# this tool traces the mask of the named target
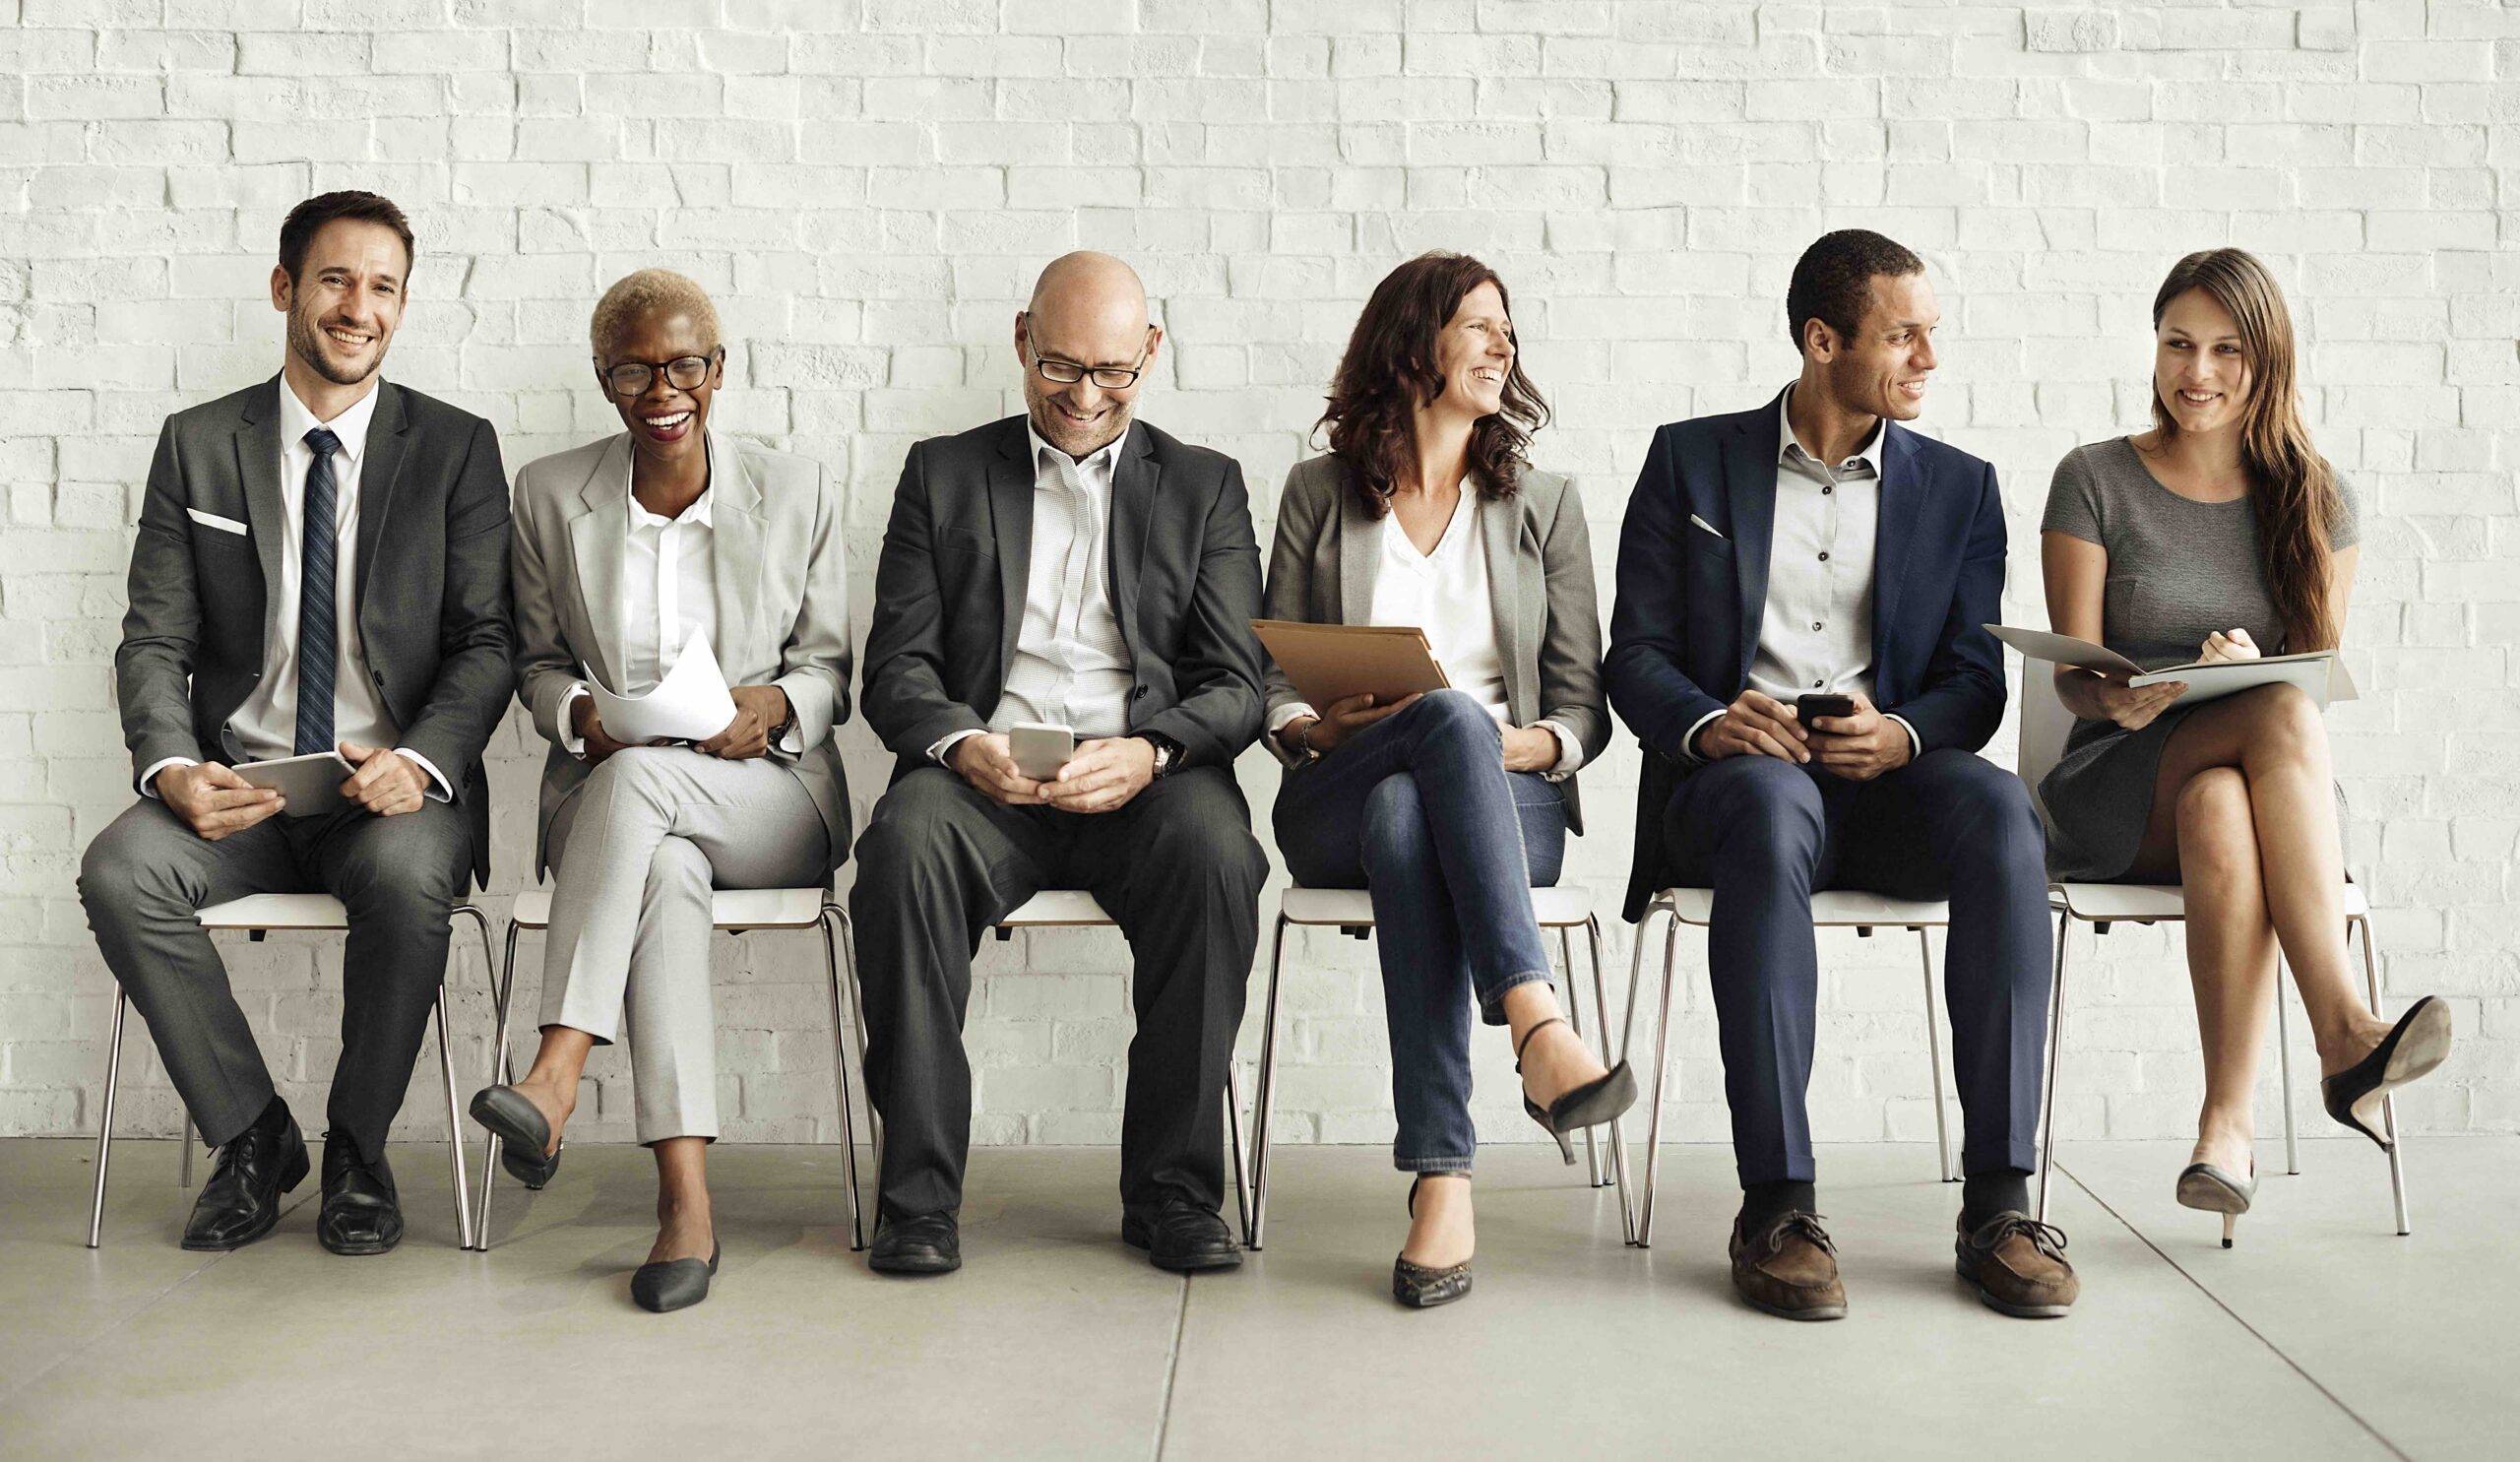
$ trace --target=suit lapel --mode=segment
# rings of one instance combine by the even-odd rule
[[[1036,477],[1025,421],[1018,416],[1000,438],[997,457],[989,477],[989,503],[999,569],[1003,619],[998,673],[1001,681],[1014,660],[1026,604]]]
[[[1740,639],[1736,679],[1745,684],[1763,627],[1764,604],[1772,551],[1777,456],[1782,446],[1779,431],[1781,402],[1771,402],[1768,407],[1747,416],[1727,439],[1724,460],[1733,552]]]
[[[1923,507],[1925,485],[1920,478],[1913,439],[1907,431],[1885,420],[1875,538],[1872,662],[1876,687],[1889,662],[1885,654],[1905,581],[1908,559],[1915,540],[1915,522]]]
[[[754,612],[762,578],[766,526],[763,514],[764,496],[748,463],[731,443],[722,450],[713,433],[706,443],[710,456],[715,600],[721,666],[730,676],[738,672],[732,667],[747,663],[746,652],[754,643]],[[767,660],[776,668],[778,646],[773,646]]]
[[[578,495],[583,510],[568,523],[581,605],[595,634],[597,664],[587,667],[607,687],[617,691],[623,686],[618,670],[625,658],[621,561],[628,529],[627,494],[629,440],[626,432],[616,436],[599,456]]]
[[[1332,622],[1360,623],[1369,622],[1380,562],[1383,522],[1368,513],[1365,494],[1352,470],[1340,464],[1338,546],[1337,603],[1330,605]]]
[[[377,389],[382,393],[370,421],[366,445],[367,458],[359,471],[359,520],[353,604],[363,612],[367,588],[381,545],[407,445],[408,418],[404,410],[402,388],[382,381]]]
[[[1479,497],[1476,514],[1484,556],[1493,624],[1498,642],[1509,707],[1520,706],[1521,627],[1516,551],[1525,509],[1522,493],[1508,498]],[[1466,479],[1462,490],[1476,493],[1477,484]]]
[[[266,611],[265,642],[268,646],[273,629],[270,616],[277,611],[283,573],[283,545],[293,529],[286,521],[280,481],[282,448],[279,427],[281,378],[277,376],[247,398],[234,438],[235,466],[244,498],[250,532],[262,572]]]
[[[1139,568],[1144,558],[1162,469],[1153,456],[1151,436],[1133,423],[1115,461],[1108,552],[1109,591],[1123,645],[1133,656],[1138,642],[1137,593]]]

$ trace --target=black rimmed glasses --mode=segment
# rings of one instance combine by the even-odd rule
[[[598,365],[599,373],[610,391],[625,398],[635,398],[649,390],[660,372],[674,389],[692,391],[703,385],[724,353],[721,348],[706,355],[685,355],[663,362],[620,361],[607,368]]]
[[[1142,373],[1148,351],[1142,351],[1138,365],[1130,367],[1104,366],[1090,367],[1081,363],[1042,356],[1036,351],[1033,366],[1045,380],[1054,384],[1074,384],[1090,376],[1097,388],[1114,392],[1128,389],[1136,383]]]

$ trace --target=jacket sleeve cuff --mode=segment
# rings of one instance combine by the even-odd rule
[[[423,755],[407,746],[397,746],[394,751],[420,768],[430,779],[432,787],[423,794],[428,799],[443,802],[452,802],[456,797],[455,790],[436,765]]]
[[[937,740],[926,748],[926,755],[938,766],[951,767],[949,757],[953,747],[969,737],[985,733],[981,729],[967,729],[951,732]]]
[[[146,768],[139,779],[138,787],[141,795],[152,799],[162,799],[155,785],[157,778],[165,768],[180,766],[187,767],[201,764],[198,759],[186,757],[167,757],[155,762]]]

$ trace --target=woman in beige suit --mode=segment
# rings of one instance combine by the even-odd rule
[[[719,1258],[703,1165],[719,1127],[709,954],[712,889],[824,884],[850,846],[849,806],[833,729],[849,715],[850,643],[840,496],[814,461],[713,435],[707,424],[725,362],[715,309],[699,285],[667,270],[643,270],[615,283],[596,308],[591,329],[597,374],[626,430],[530,464],[517,477],[514,511],[519,692],[550,746],[542,780],[537,866],[556,869],[544,973],[540,1049],[525,1078],[477,1094],[472,1114],[506,1142],[508,1170],[535,1187],[550,1180],[590,1049],[612,1042],[627,1003],[639,1141],[656,1152],[661,1235],[631,1288],[648,1309],[675,1309],[704,1299]],[[589,686],[641,696],[705,644],[731,689],[733,721],[696,743],[626,745],[604,726]]]
[[[1306,887],[1366,887],[1377,919],[1398,1122],[1395,1165],[1411,1174],[1412,1228],[1394,1269],[1394,1297],[1415,1308],[1446,1303],[1468,1293],[1474,1238],[1469,1191],[1476,1133],[1470,1113],[1470,1011],[1510,1030],[1528,1112],[1572,1156],[1566,1133],[1612,1119],[1636,1098],[1626,1063],[1606,1072],[1560,1015],[1529,890],[1556,882],[1567,831],[1581,831],[1572,776],[1610,736],[1600,674],[1601,637],[1587,527],[1573,483],[1525,463],[1524,443],[1546,410],[1521,369],[1502,280],[1474,258],[1433,252],[1404,264],[1377,286],[1353,333],[1324,416],[1332,451],[1295,467],[1281,498],[1265,601],[1271,618],[1423,628],[1450,688],[1379,706],[1364,695],[1314,708],[1272,664],[1268,683],[1268,743],[1288,765],[1273,821],[1291,873]]]

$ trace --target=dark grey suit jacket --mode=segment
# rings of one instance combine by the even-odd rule
[[[917,442],[905,462],[879,562],[861,697],[867,722],[897,756],[895,780],[929,763],[926,749],[951,731],[982,729],[998,703],[1016,647],[1026,598],[1036,476],[1024,417],[1018,415],[954,436]],[[1114,473],[1107,557],[1110,601],[1136,670],[1128,727],[1167,736],[1185,748],[1179,766],[1226,766],[1259,734],[1263,653],[1248,623],[1260,608],[1259,561],[1242,474],[1233,459],[1178,441],[1142,421],[1133,424]]]
[[[458,782],[472,831],[472,870],[485,886],[489,874],[488,793],[479,758],[512,693],[508,492],[495,433],[485,420],[390,381],[381,383],[361,474],[355,598],[363,654],[399,739]],[[283,538],[298,530],[285,520],[280,483],[280,376],[166,418],[152,466],[131,561],[127,611],[115,662],[118,702],[135,776],[169,756],[232,763],[223,729],[259,680],[282,570]],[[186,509],[246,524],[244,536],[199,525]]]

